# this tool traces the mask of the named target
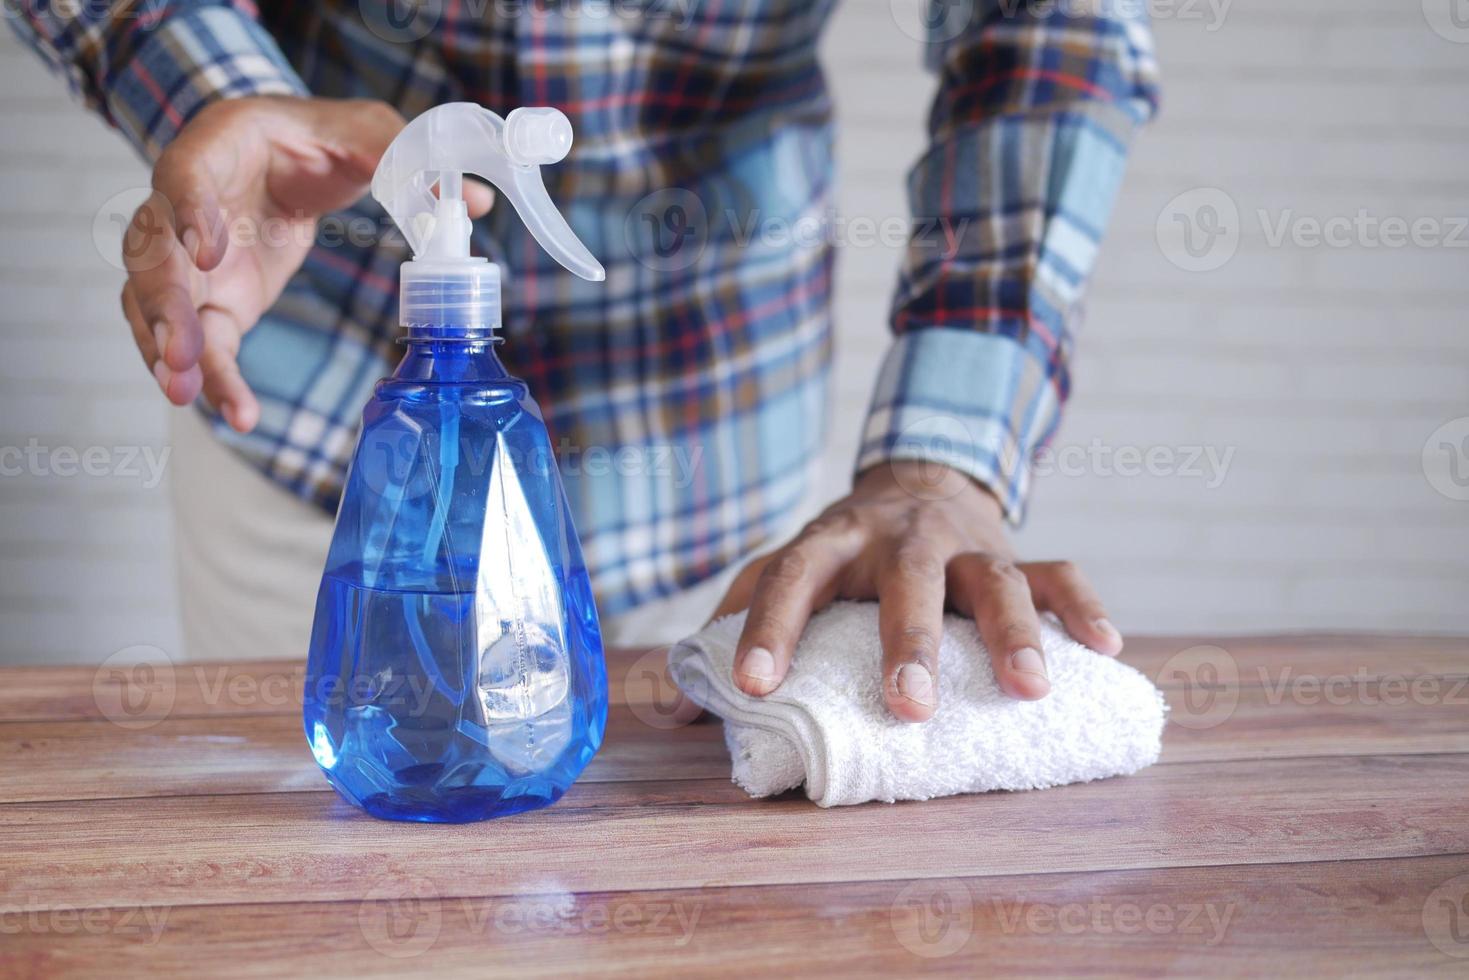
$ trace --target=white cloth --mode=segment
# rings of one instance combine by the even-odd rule
[[[937,711],[930,721],[914,725],[893,718],[882,700],[877,604],[842,602],[813,616],[800,642],[789,674],[778,689],[763,699],[746,696],[732,685],[732,659],[745,614],[725,617],[669,650],[671,678],[697,703],[723,718],[735,782],[755,798],[781,793],[804,783],[807,795],[821,806],[928,799],[961,793],[1042,788],[1136,772],[1158,760],[1166,707],[1161,693],[1137,670],[1080,646],[1046,619],[1041,633],[1052,691],[1040,701],[1022,702],[1001,694],[973,621],[946,616],[940,652]]]

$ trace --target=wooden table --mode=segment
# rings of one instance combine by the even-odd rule
[[[336,799],[311,762],[298,724],[300,665],[270,662],[138,672],[76,668],[7,668],[0,679],[0,975],[255,974],[263,975],[520,974],[810,971],[1185,974],[1197,971],[1469,975],[1469,641],[1326,636],[1263,639],[1133,641],[1124,658],[1159,681],[1173,704],[1162,763],[1137,776],[1045,791],[820,810],[798,795],[753,803],[734,787],[717,723],[673,727],[656,654],[611,656],[613,707],[605,749],[565,799],[550,810],[471,826],[419,826],[377,822]]]

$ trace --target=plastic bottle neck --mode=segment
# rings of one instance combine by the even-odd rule
[[[502,341],[498,334],[498,328],[482,326],[467,327],[458,325],[420,324],[405,324],[404,343],[448,343],[497,344]]]
[[[496,352],[497,340],[489,333],[479,336],[438,336],[426,335],[410,330],[405,342],[407,349],[393,376],[393,381],[415,383],[463,383],[484,384],[516,380],[508,373]]]

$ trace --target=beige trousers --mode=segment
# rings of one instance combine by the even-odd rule
[[[169,412],[173,449],[170,472],[184,660],[240,660],[306,656],[317,591],[333,527],[332,517],[279,487],[216,440],[198,414],[189,408]],[[699,629],[716,606],[738,568],[732,568],[696,587],[602,621],[607,646],[633,647],[666,645]]]

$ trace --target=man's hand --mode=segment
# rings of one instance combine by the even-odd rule
[[[276,300],[313,245],[319,217],[353,203],[365,193],[382,154],[405,122],[388,104],[370,100],[315,99],[272,96],[223,100],[206,107],[182,129],[158,160],[152,178],[153,193],[135,215],[124,237],[124,258],[129,276],[121,298],[136,344],[164,393],[174,404],[187,405],[201,392],[237,431],[250,431],[259,419],[259,404],[240,373],[235,359],[243,336]],[[472,217],[490,208],[489,188],[466,181],[465,194]]]
[[[859,477],[850,495],[832,505],[786,546],[749,564],[739,575],[715,616],[750,608],[736,651],[734,681],[746,693],[760,697],[778,688],[786,674],[799,638],[812,612],[838,598],[879,600],[884,700],[897,718],[925,722],[936,710],[939,642],[945,605],[976,620],[1002,690],[1014,698],[1032,700],[1050,692],[1039,634],[1038,609],[1054,611],[1075,639],[1107,655],[1117,655],[1123,643],[1090,586],[1075,568],[1066,562],[1017,563],[1006,537],[1000,505],[981,486],[957,471],[925,463],[899,462],[870,469]]]

